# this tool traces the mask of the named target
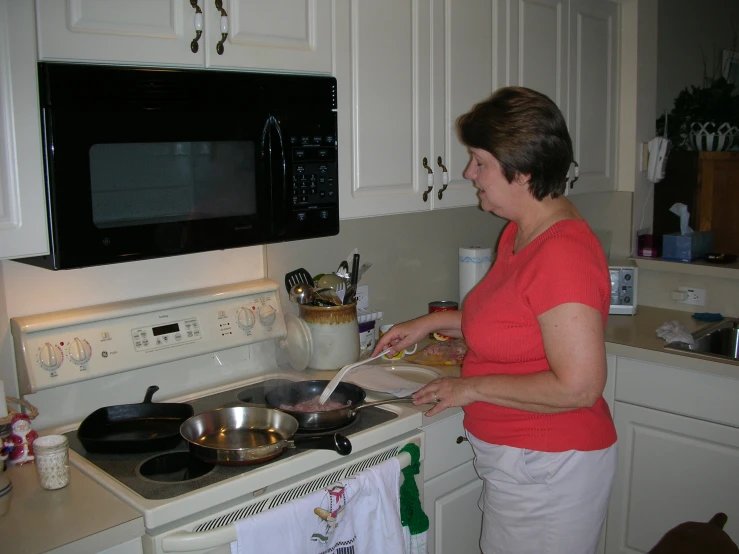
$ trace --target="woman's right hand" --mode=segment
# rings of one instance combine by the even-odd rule
[[[391,357],[397,353],[420,342],[429,331],[425,321],[426,315],[422,317],[408,321],[393,325],[379,340],[375,347],[371,356],[376,356],[384,350],[388,348],[392,348],[391,352],[386,356]]]

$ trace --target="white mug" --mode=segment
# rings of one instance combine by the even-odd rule
[[[403,358],[404,356],[414,354],[416,351],[418,346],[416,343],[411,349],[407,349],[399,351],[395,355],[391,357],[387,354],[383,356],[384,358],[397,360]],[[379,334],[380,338],[392,328],[394,324],[387,324],[379,327]]]

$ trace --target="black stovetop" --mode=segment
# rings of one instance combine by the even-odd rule
[[[69,438],[70,448],[80,456],[117,480],[144,498],[158,500],[173,498],[245,473],[263,468],[268,465],[308,451],[305,447],[286,448],[280,456],[273,460],[259,464],[242,466],[211,465],[190,455],[187,442],[183,440],[173,449],[165,451],[123,454],[88,453],[78,439],[75,430],[64,434]],[[293,381],[276,379],[269,380],[211,395],[191,401],[195,414],[223,407],[252,405],[265,406],[264,394],[275,386]],[[323,432],[329,434],[340,432],[348,437],[396,418],[396,413],[377,407],[369,407],[358,412],[353,422],[341,429]]]

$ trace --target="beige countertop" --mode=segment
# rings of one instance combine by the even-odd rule
[[[685,326],[690,333],[708,324],[692,319],[690,312],[670,310],[645,306],[639,306],[635,316],[619,315],[609,315],[605,336],[607,353],[619,356],[634,358],[649,362],[667,365],[726,377],[739,378],[739,362],[730,360],[715,361],[696,354],[676,352],[665,350],[665,341],[656,335],[656,329],[667,321],[677,321]]]
[[[59,554],[91,554],[140,537],[144,534],[143,518],[133,509],[72,466],[70,484],[65,488],[53,491],[41,490],[34,463],[21,466],[11,466],[5,471],[13,486],[9,512],[0,518],[1,551],[16,554],[34,554],[48,552]]]

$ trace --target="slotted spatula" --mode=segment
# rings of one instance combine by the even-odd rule
[[[305,268],[299,268],[295,270],[290,272],[285,275],[285,285],[289,295],[289,293],[292,288],[295,284],[306,284],[312,287],[316,286],[311,276]]]

